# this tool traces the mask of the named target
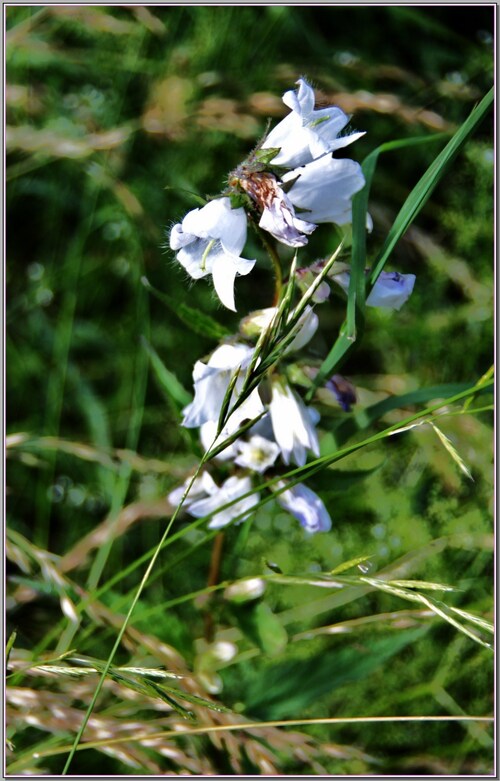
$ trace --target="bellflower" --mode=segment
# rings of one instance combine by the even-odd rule
[[[241,423],[246,417],[240,418],[236,413],[245,406],[243,404],[230,418],[230,425],[226,424],[216,438],[218,421],[214,420],[207,421],[200,426],[200,440],[205,452],[219,446],[240,427]],[[216,460],[221,461],[234,460],[239,451],[237,440],[226,447],[215,456]]]
[[[260,227],[268,232],[281,242],[293,247],[301,247],[308,243],[306,234],[312,233],[317,226],[310,220],[306,221],[297,217],[292,203],[286,194],[281,188],[274,174],[263,172],[246,172],[245,166],[237,170],[237,181],[259,207],[262,212],[259,223]]]
[[[240,373],[233,392],[232,401],[236,398],[244,380],[244,371],[250,363],[253,353],[253,349],[245,344],[223,344],[212,353],[207,363],[196,361],[193,371],[195,394],[193,401],[183,409],[184,418],[182,425],[189,428],[193,428],[201,426],[208,421],[218,421],[223,400],[234,372],[239,369]],[[265,411],[256,388],[229,419],[227,423],[233,431],[237,429],[240,421],[246,418],[252,419]]]
[[[246,213],[243,208],[232,209],[230,198],[224,197],[209,202],[201,208],[190,210],[181,223],[175,224],[170,233],[170,248],[177,252],[176,258],[192,278],[198,279],[211,274],[216,292],[223,305],[235,312],[234,291],[234,283],[236,275],[246,275],[251,271],[256,261],[239,257],[246,241],[247,223]]]
[[[349,224],[352,220],[352,196],[364,187],[365,181],[360,165],[352,160],[344,159],[339,160],[326,155],[302,167],[294,169],[283,176],[283,183],[295,181],[288,192],[288,196],[293,205],[306,211],[299,213],[302,220],[313,224],[329,222],[339,225]]]
[[[349,122],[349,118],[340,108],[332,106],[327,108],[314,109],[315,100],[314,89],[302,78],[297,81],[298,91],[289,90],[283,96],[283,102],[291,109],[291,113],[274,128],[265,139],[262,148],[279,148],[279,152],[272,160],[272,164],[292,168],[306,164],[328,153],[344,147],[361,137],[364,133],[352,133],[339,138],[339,134]]]
[[[202,472],[194,481],[189,492],[182,506],[187,507],[191,504],[199,499],[218,492],[218,488],[208,472]],[[192,478],[187,478],[183,485],[170,492],[167,497],[169,503],[174,507],[178,505],[182,497]]]
[[[251,490],[251,481],[249,477],[240,478],[233,476],[226,480],[216,492],[189,505],[188,512],[195,517],[199,518],[209,514],[214,514],[208,525],[209,528],[222,528],[243,512],[248,511],[237,523],[240,523],[247,519],[251,510],[260,500],[259,494],[253,494],[244,498],[222,511],[217,511],[225,504],[236,499]]]
[[[281,451],[285,464],[289,464],[291,459],[299,466],[303,466],[306,461],[306,450],[312,450],[315,455],[319,457],[319,445],[315,425],[319,417],[317,412],[312,408],[307,408],[286,383],[275,381],[272,387],[272,397],[269,409],[274,437]]]
[[[303,484],[298,484],[278,495],[277,500],[281,506],[296,518],[307,532],[312,533],[331,530],[332,522],[330,516],[323,502],[317,494]],[[284,483],[278,483],[278,487],[283,487]]]
[[[382,271],[379,276],[366,300],[367,306],[389,309],[399,310],[408,299],[412,292],[417,277],[413,274],[401,274],[398,272],[386,272]],[[332,278],[347,293],[349,288],[350,274],[348,271],[344,271],[339,274],[335,274]]]
[[[368,306],[399,310],[408,299],[412,293],[416,279],[415,274],[401,274],[398,272],[381,272],[366,301]]]

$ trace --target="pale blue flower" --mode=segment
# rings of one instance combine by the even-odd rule
[[[366,306],[383,308],[393,310],[399,310],[409,298],[413,290],[416,279],[415,274],[402,274],[398,272],[386,272],[382,271],[379,276],[366,300]],[[331,277],[347,294],[349,288],[350,276],[350,271],[343,271]]]
[[[299,521],[301,525],[307,532],[312,533],[323,531],[329,531],[332,525],[330,516],[323,502],[317,494],[306,486],[300,483],[281,493],[277,496],[278,503]],[[284,483],[279,483],[277,487],[282,487]]]
[[[210,514],[214,514],[207,527],[212,528],[221,528],[227,525],[242,512],[246,514],[238,520],[239,524],[248,518],[252,509],[260,500],[259,494],[255,493],[242,499],[224,510],[218,510],[224,505],[249,492],[252,488],[251,479],[247,477],[240,478],[233,476],[226,480],[218,490],[205,498],[200,499],[188,506],[188,513],[199,518]]]

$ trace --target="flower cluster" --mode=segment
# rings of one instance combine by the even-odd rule
[[[351,222],[351,197],[364,186],[364,178],[359,164],[351,160],[333,158],[331,153],[357,140],[363,133],[339,135],[350,120],[338,107],[314,110],[314,89],[301,78],[298,91],[286,92],[282,101],[291,108],[290,114],[271,131],[258,150],[229,176],[229,190],[219,198],[209,201],[204,207],[191,210],[181,222],[175,225],[170,234],[170,246],[177,254],[177,259],[192,278],[197,279],[211,274],[215,289],[222,303],[234,311],[234,281],[237,275],[247,275],[256,263],[240,256],[246,242],[247,216],[243,206],[233,208],[234,197],[245,192],[257,214],[259,227],[290,247],[303,247],[319,223],[347,224]]]
[[[276,479],[269,484],[281,506],[298,519],[305,530],[311,533],[330,530],[332,521],[321,499],[307,485],[287,483],[281,476],[289,465],[304,466],[309,454],[319,457],[318,410],[304,403],[282,366],[311,341],[319,324],[313,307],[328,300],[330,291],[326,276],[347,292],[349,285],[349,266],[318,261],[291,274],[291,284],[306,292],[320,274],[307,303],[265,309],[243,318],[238,336],[219,345],[206,360],[197,361],[193,370],[194,398],[183,410],[183,426],[199,429],[200,440],[210,460],[232,473],[218,485],[207,469],[169,494],[169,502],[177,505],[193,482],[183,505],[193,517],[210,516],[209,527],[218,528],[247,519],[261,498],[252,487],[255,477],[267,473]],[[194,280],[211,275],[215,291],[224,307],[236,311],[234,288],[236,276],[250,274],[257,260],[243,257],[249,221],[264,238],[267,233],[278,242],[297,249],[303,247],[321,222],[347,226],[352,220],[352,196],[364,187],[364,177],[358,162],[333,157],[335,152],[361,138],[363,132],[344,132],[350,118],[338,107],[316,108],[314,90],[304,79],[298,80],[298,90],[286,92],[282,99],[291,112],[269,133],[249,157],[229,175],[227,190],[201,207],[191,210],[170,232],[169,242],[178,262]],[[367,305],[399,309],[411,294],[415,276],[382,272],[367,299]],[[356,399],[354,387],[337,373],[322,388],[347,412]],[[305,365],[303,375],[313,377],[317,369]]]

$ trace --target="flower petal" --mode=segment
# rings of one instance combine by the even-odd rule
[[[332,522],[330,516],[323,502],[317,494],[306,486],[302,484],[298,484],[276,496],[279,504],[296,518],[307,532],[312,533],[331,530]]]
[[[246,275],[251,271],[256,261],[244,259],[227,253],[221,253],[216,256],[212,266],[212,274],[214,286],[217,294],[222,303],[230,310],[236,311],[234,296],[234,283],[236,275]]]
[[[287,195],[295,206],[307,210],[307,220],[315,223],[332,222],[341,225],[351,221],[352,217],[352,196],[364,186],[365,181],[361,168],[358,163],[347,159],[338,160],[327,155],[299,168],[293,170],[283,176],[284,182],[296,179]]]

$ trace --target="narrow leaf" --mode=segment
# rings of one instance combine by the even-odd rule
[[[164,364],[154,349],[143,336],[140,340],[150,359],[153,370],[160,386],[167,395],[170,398],[179,406],[183,407],[188,404],[192,399],[191,395],[182,385],[177,378]]]
[[[429,198],[446,171],[465,143],[483,120],[492,105],[494,97],[494,90],[492,87],[481,102],[477,105],[446,146],[433,162],[413,189],[396,218],[376,259],[370,278],[370,285],[374,284],[385,265],[396,244],[414,220]]]
[[[142,277],[141,281],[145,288],[169,308],[186,325],[194,332],[206,338],[218,341],[230,335],[230,331],[221,325],[215,320],[206,314],[190,307],[182,301],[176,300],[167,294],[154,288],[146,277]]]

